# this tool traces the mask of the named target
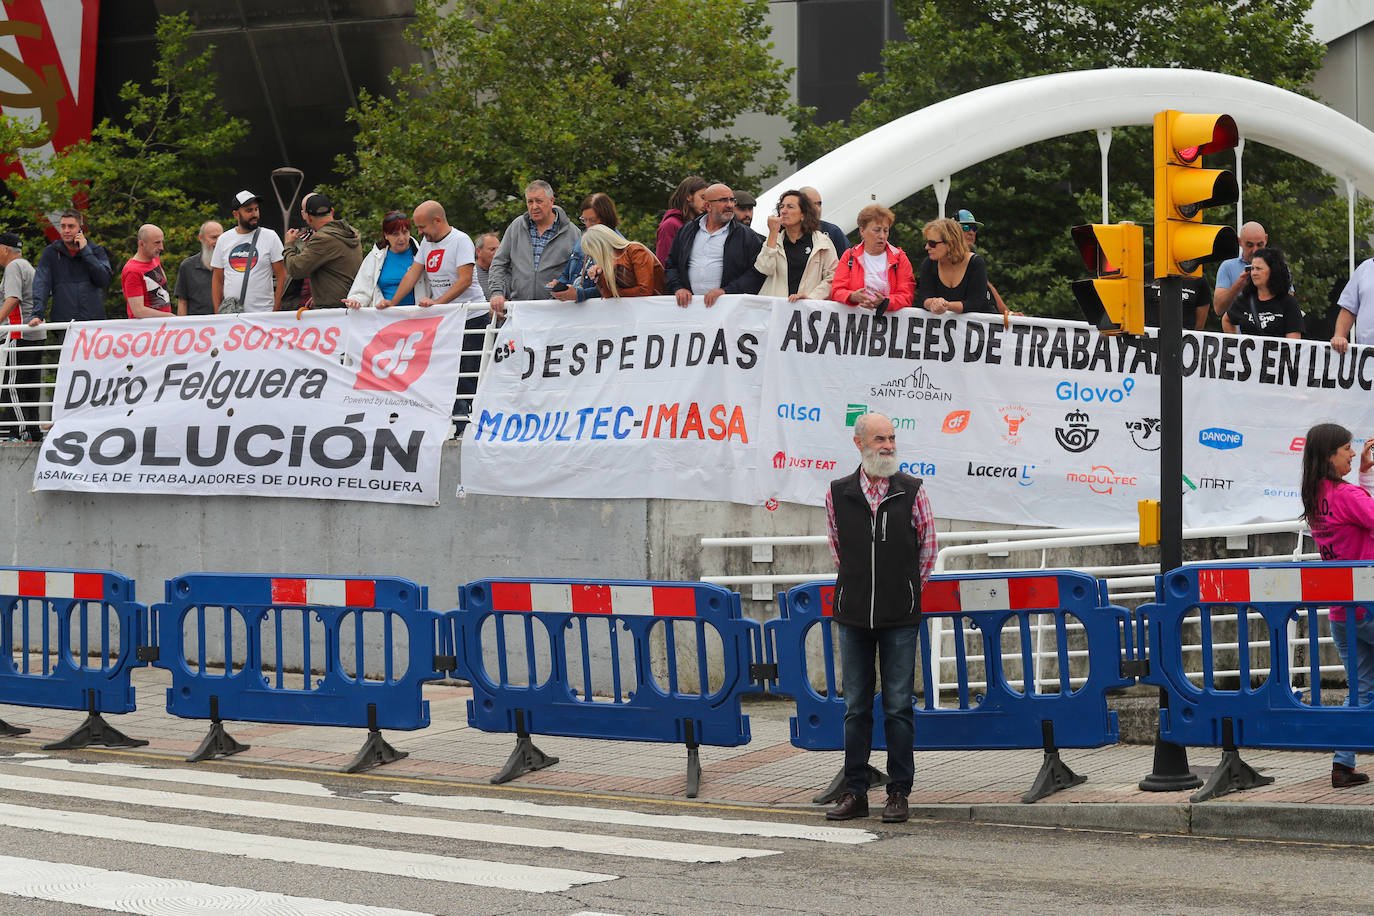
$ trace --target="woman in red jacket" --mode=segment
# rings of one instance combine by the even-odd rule
[[[857,215],[862,242],[841,254],[835,272],[830,298],[835,301],[881,312],[912,306],[915,294],[915,279],[911,263],[904,252],[886,241],[895,219],[892,210],[877,204],[870,204]]]

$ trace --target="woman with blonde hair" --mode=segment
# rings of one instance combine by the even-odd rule
[[[922,264],[917,285],[916,304],[936,314],[981,312],[996,314],[997,310],[989,295],[985,263],[979,255],[970,252],[962,228],[953,219],[941,218],[927,222],[923,228],[927,258]]]
[[[788,190],[782,194],[777,205],[777,213],[767,217],[768,234],[753,267],[766,277],[759,295],[774,297],[786,297],[791,301],[802,299],[824,300],[829,298],[838,256],[828,235],[819,229],[819,215],[810,200],[798,190]]]
[[[596,264],[587,274],[595,280],[603,297],[626,298],[663,295],[665,287],[664,268],[654,253],[640,243],[628,240],[603,224],[588,227],[581,240],[584,253]]]

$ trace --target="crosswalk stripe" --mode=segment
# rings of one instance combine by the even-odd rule
[[[588,821],[601,824],[743,836],[795,839],[846,845],[868,843],[878,838],[872,831],[821,824],[803,824],[683,815],[664,815],[586,806],[549,805],[501,798],[437,795],[381,790],[368,793],[386,797],[397,804],[452,811],[485,812],[568,821]],[[11,758],[0,758],[0,762],[18,762],[30,767],[73,773],[105,773],[119,777],[220,787],[305,797],[330,798],[340,796],[324,785],[306,780],[253,778],[208,769],[188,770],[113,763],[82,764],[59,758],[21,754]]]
[[[166,916],[171,913],[258,916],[267,912],[275,916],[426,916],[415,911],[370,906],[137,874],[85,866],[0,855],[0,895],[76,905],[140,916]]]
[[[193,795],[106,784],[56,780],[0,773],[0,789],[71,798],[81,798],[178,810],[189,810],[312,825],[326,825],[358,830],[437,836],[460,840],[544,848],[559,848],[571,851],[690,863],[731,861],[778,854],[776,850],[715,846],[615,836],[597,833],[581,833],[388,814],[371,811],[300,806],[227,797]]]
[[[541,893],[565,891],[582,884],[616,880],[615,875],[330,843],[292,837],[282,837],[106,816],[78,811],[62,811],[0,803],[0,825],[63,835],[236,856],[281,863],[290,863],[461,884]]]

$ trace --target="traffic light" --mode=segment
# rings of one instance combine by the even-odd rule
[[[1086,319],[1104,334],[1113,335],[1123,333],[1139,335],[1144,333],[1144,277],[1143,230],[1141,226],[1129,223],[1107,225],[1101,224],[1077,226],[1072,229],[1072,236],[1086,265],[1099,278],[1073,281],[1072,290]]]
[[[1240,194],[1234,174],[1227,170],[1202,169],[1201,156],[1236,147],[1239,136],[1235,121],[1226,114],[1196,114],[1167,110],[1156,114],[1154,124],[1155,213],[1154,230],[1154,277],[1200,275],[1200,265],[1237,256],[1238,242],[1234,228],[1202,223],[1200,213],[1205,208],[1235,202]]]

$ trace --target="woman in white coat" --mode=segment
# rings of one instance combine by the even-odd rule
[[[769,233],[754,266],[766,279],[760,292],[762,296],[787,297],[791,301],[802,299],[825,300],[829,298],[838,256],[827,234],[819,229],[819,216],[810,200],[798,190],[788,190],[780,197],[776,213],[767,217]]]
[[[392,210],[385,215],[382,226],[383,237],[364,258],[354,279],[347,298],[342,303],[349,308],[371,307],[394,295],[401,279],[411,267],[419,244],[410,234],[411,221],[405,212]],[[422,272],[412,293],[395,305],[414,305],[418,299],[429,297],[430,293],[427,276]]]

